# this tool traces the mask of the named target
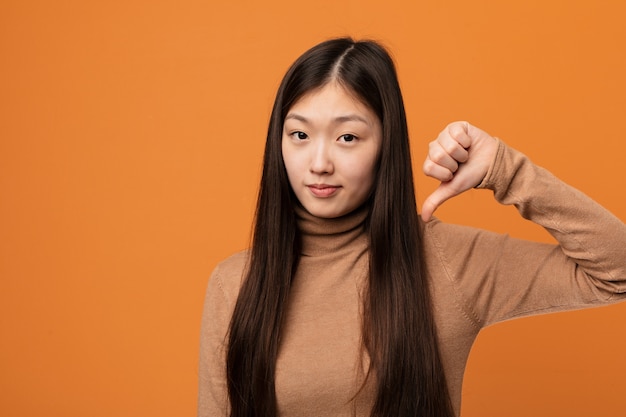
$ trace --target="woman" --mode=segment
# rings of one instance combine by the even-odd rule
[[[300,57],[288,71],[278,91],[268,131],[252,247],[223,261],[212,274],[207,293],[201,338],[199,416],[452,416],[459,415],[462,377],[471,346],[480,329],[495,322],[521,316],[603,304],[626,298],[626,229],[623,223],[585,196],[560,181],[499,140],[464,122],[451,123],[431,145],[423,170],[443,183],[423,204],[421,222],[417,214],[405,114],[394,65],[386,51],[376,43],[336,39],[315,46]],[[558,240],[559,245],[531,243],[475,229],[443,224],[430,216],[443,201],[472,187],[491,189],[499,203],[515,205],[523,216],[545,227]]]

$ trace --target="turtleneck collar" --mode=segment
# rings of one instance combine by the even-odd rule
[[[295,209],[297,225],[301,235],[302,251],[302,256],[317,256],[332,253],[336,253],[341,252],[349,248],[356,240],[361,240],[363,244],[366,244],[366,237],[364,231],[364,224],[369,211],[369,205],[364,205],[348,214],[338,218],[327,219],[314,216],[297,204]]]

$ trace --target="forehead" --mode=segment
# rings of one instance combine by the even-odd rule
[[[353,119],[362,119],[369,124],[373,124],[379,122],[378,118],[371,108],[365,103],[352,91],[337,82],[331,82],[312,90],[306,93],[302,96],[292,105],[287,114],[286,119],[294,118],[315,119],[323,119],[330,118],[334,119],[341,118],[348,120]]]

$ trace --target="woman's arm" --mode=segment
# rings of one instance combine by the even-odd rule
[[[452,123],[431,145],[431,151],[424,167],[425,173],[445,182],[424,202],[423,218],[429,219],[435,208],[449,198],[473,187],[491,189],[499,203],[516,206],[522,216],[542,226],[556,238],[558,246],[525,241],[476,229],[447,225],[434,221],[427,225],[433,238],[437,243],[446,272],[456,285],[467,312],[482,326],[510,318],[543,312],[558,311],[607,303],[626,298],[626,227],[620,220],[582,193],[559,180],[546,170],[533,164],[527,157],[465,122]],[[448,158],[453,158],[458,165],[457,169]],[[473,148],[475,142],[482,146]]]

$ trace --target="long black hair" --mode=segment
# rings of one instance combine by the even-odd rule
[[[306,93],[335,81],[352,92],[379,117],[382,127],[382,142],[376,178],[366,225],[370,246],[370,260],[367,290],[363,300],[362,340],[370,360],[369,378],[375,378],[377,392],[371,413],[371,417],[450,417],[453,413],[439,351],[428,284],[422,257],[421,236],[414,191],[406,115],[393,61],[385,49],[376,42],[339,38],[318,44],[299,57],[286,73],[278,90],[269,124],[249,264],[232,316],[228,337],[227,364],[228,390],[232,417],[255,416],[272,417],[277,415],[275,384],[275,367],[281,330],[292,280],[299,261],[300,245],[294,210],[295,200],[288,181],[282,157],[281,144],[284,119],[291,106]]]

